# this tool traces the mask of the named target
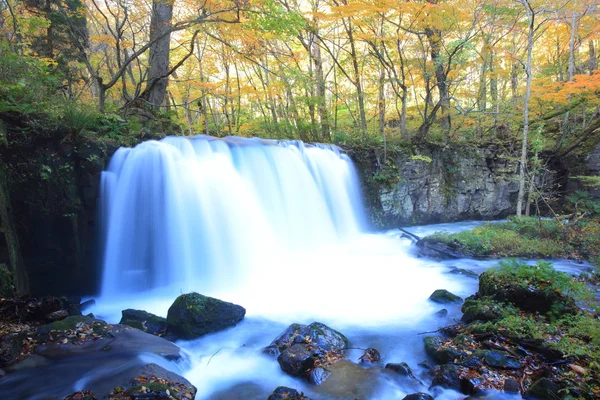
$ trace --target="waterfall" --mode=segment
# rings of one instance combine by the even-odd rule
[[[131,148],[121,148],[114,155],[107,170],[102,173],[100,210],[103,229],[101,239],[104,243],[103,262],[102,296],[124,296],[162,288],[179,292],[192,290],[205,291],[227,285],[229,289],[260,273],[268,274],[277,273],[274,260],[282,260],[298,253],[330,246],[353,237],[364,230],[363,208],[357,176],[351,160],[337,146],[304,144],[300,141],[279,141],[230,137],[221,140],[203,135],[190,138],[168,137],[160,141],[148,141]]]

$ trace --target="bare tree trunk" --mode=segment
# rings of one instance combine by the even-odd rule
[[[522,214],[522,210],[526,186],[526,176],[525,172],[527,168],[529,117],[529,105],[531,94],[532,72],[532,56],[535,28],[534,30],[535,15],[529,4],[529,0],[522,0],[524,1],[527,14],[529,21],[529,26],[527,40],[527,59],[525,67],[526,71],[526,92],[524,101],[523,120],[523,132],[521,153],[519,173],[519,189],[517,203],[517,215],[519,218]]]
[[[168,82],[170,43],[171,34],[166,32],[171,31],[171,22],[173,14],[173,2],[170,0],[154,0],[153,3],[150,28],[150,42],[154,41],[150,47],[148,79],[144,97],[149,102],[152,107],[157,108],[164,104],[167,90]]]

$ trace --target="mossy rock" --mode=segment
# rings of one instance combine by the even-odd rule
[[[526,399],[551,400],[559,399],[564,397],[560,395],[560,389],[559,385],[552,381],[546,378],[541,378],[533,383],[524,395],[523,397]]]
[[[122,311],[122,320],[118,323],[130,326],[148,333],[159,336],[163,336],[166,332],[168,325],[166,319],[147,312],[142,310],[127,309]]]
[[[246,310],[241,306],[193,292],[186,294],[180,295],[170,307],[167,316],[168,332],[177,338],[188,340],[196,338],[234,326],[244,318]]]
[[[483,321],[481,322],[495,321],[501,318],[503,308],[501,304],[492,300],[486,299],[467,299],[461,309],[463,313],[461,320],[466,323],[470,323],[474,321]]]
[[[429,298],[433,302],[441,304],[454,303],[461,302],[462,298],[459,297],[448,291],[444,289],[438,289],[433,292]]]
[[[494,270],[488,270],[481,274],[479,280],[479,296],[487,296],[494,300],[502,302],[509,302],[526,311],[532,312],[547,313],[551,312],[557,316],[565,314],[577,314],[579,310],[574,299],[559,292],[548,282],[537,280],[533,277],[531,279],[525,280],[519,276],[506,273],[499,274]]]
[[[453,362],[458,359],[462,359],[465,354],[462,352],[453,348],[446,348],[442,346],[442,338],[435,336],[428,336],[424,338],[424,342],[426,353],[438,364],[444,364],[448,363]]]

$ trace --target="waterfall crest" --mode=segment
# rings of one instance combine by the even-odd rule
[[[350,158],[333,145],[306,145],[300,141],[279,141],[230,137],[221,140],[203,135],[191,138],[168,137],[160,141],[148,141],[131,148],[121,148],[116,152],[101,179],[101,202],[102,238],[104,245],[102,296],[120,296],[161,288],[170,288],[178,292],[192,290],[201,291],[225,285],[235,285],[262,268],[264,273],[273,273],[277,271],[264,271],[276,256],[290,257],[295,253],[331,245],[355,236],[364,230],[363,206],[356,172]]]

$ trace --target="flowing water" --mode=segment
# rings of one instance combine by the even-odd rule
[[[407,394],[427,390],[428,378],[418,363],[426,359],[421,333],[436,330],[460,318],[460,305],[447,305],[448,316],[441,318],[434,314],[443,307],[427,301],[433,290],[445,288],[464,298],[477,290],[477,279],[450,273],[453,266],[481,272],[495,263],[467,260],[440,262],[416,257],[416,248],[397,231],[370,234],[365,221],[358,180],[350,159],[334,146],[308,145],[295,141],[279,142],[253,139],[227,138],[223,140],[200,136],[191,139],[174,137],[142,143],[133,149],[120,149],[103,175],[101,207],[105,247],[101,294],[92,313],[111,322],[118,322],[122,308],[142,309],[164,316],[177,294],[194,291],[246,307],[246,318],[236,327],[192,341],[176,343],[188,354],[187,363],[167,366],[191,381],[198,389],[197,399],[265,399],[279,385],[294,387],[314,399],[401,399]],[[381,369],[368,369],[347,363],[337,364],[333,375],[319,388],[282,373],[275,358],[262,354],[262,350],[291,323],[308,323],[318,320],[345,334],[351,342],[348,358],[356,362],[366,347],[376,347],[385,362],[407,362],[424,385]],[[442,230],[453,232],[472,228],[480,222],[414,227],[410,230],[420,236]],[[461,399],[465,396],[449,390],[436,392],[439,399]],[[579,267],[564,263],[559,267],[574,271]]]

